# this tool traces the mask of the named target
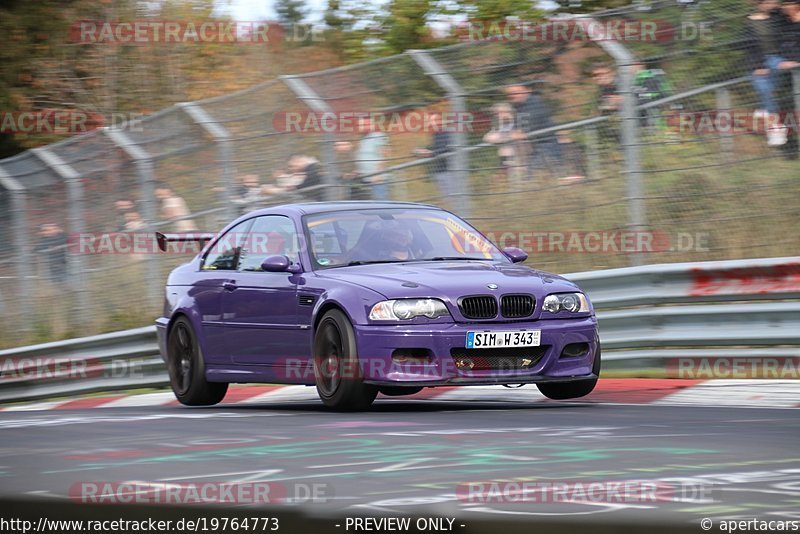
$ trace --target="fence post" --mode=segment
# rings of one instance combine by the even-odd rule
[[[600,170],[599,155],[600,150],[599,137],[597,127],[593,126],[589,126],[586,130],[587,162],[587,176],[590,181],[598,180],[603,177]]]
[[[152,158],[143,148],[137,145],[122,130],[108,129],[103,129],[107,136],[122,150],[130,157],[137,169],[141,197],[140,202],[142,207],[141,211],[146,232],[155,232],[156,212],[154,205],[154,189],[153,185],[154,177]],[[160,304],[161,292],[159,286],[160,278],[158,256],[150,253],[145,261],[148,281],[146,298],[149,304],[155,306]]]
[[[17,299],[18,311],[23,320],[15,322],[15,326],[25,332],[29,332],[33,323],[32,318],[32,284],[30,279],[31,271],[30,250],[27,233],[28,227],[26,219],[27,207],[26,189],[15,179],[10,176],[0,166],[0,185],[10,192],[11,202],[12,232],[16,257],[16,271],[19,282],[18,289],[20,298]]]
[[[41,161],[55,172],[66,183],[69,207],[68,214],[69,231],[75,236],[85,232],[85,219],[83,186],[80,180],[80,175],[56,154],[50,151],[45,146],[31,150]],[[71,323],[80,326],[85,325],[88,318],[89,306],[89,296],[86,281],[85,263],[82,254],[79,252],[74,254],[68,254],[70,280],[77,295],[77,313],[71,319]]]
[[[467,108],[464,97],[465,93],[459,83],[428,53],[422,50],[411,50],[407,52],[422,69],[424,73],[433,79],[446,92],[457,121],[456,131],[453,135],[455,150],[450,157],[450,165],[455,175],[452,179],[460,186],[461,192],[452,194],[454,202],[453,209],[460,215],[466,218],[470,217],[470,204],[471,194],[469,156],[467,150],[468,142],[463,121],[466,116]]]
[[[634,73],[633,69],[636,59],[620,42],[607,38],[602,30],[596,30],[603,27],[593,19],[581,17],[577,19],[584,27],[591,39],[596,41],[603,50],[614,58],[619,75],[618,93],[622,95],[621,120],[622,124],[621,133],[626,170],[626,194],[628,206],[628,227],[630,231],[638,232],[646,229],[646,215],[643,191],[640,152],[639,112],[637,98],[634,92]],[[645,261],[642,253],[629,254],[632,265],[640,265]],[[594,31],[590,31],[589,24]]]
[[[731,156],[734,152],[734,141],[732,128],[728,131],[724,131],[720,133],[720,142],[722,162],[731,162]],[[730,114],[732,107],[730,90],[726,87],[716,89],[716,100],[717,112],[724,112]],[[732,116],[730,120],[733,128],[733,119]]]
[[[217,146],[220,172],[224,188],[223,195],[225,224],[236,217],[236,211],[232,202],[235,172],[232,155],[231,136],[225,127],[220,124],[197,103],[193,102],[186,102],[177,104],[191,119],[208,133],[214,139]]]
[[[330,200],[340,200],[342,196],[337,170],[333,135],[329,132],[325,132],[321,154],[323,165],[327,171],[323,173],[323,180],[328,187],[325,188],[325,199]],[[290,90],[314,112],[319,113],[333,113],[333,108],[323,99],[302,79],[295,75],[284,75],[279,77]]]
[[[800,127],[800,109],[800,68],[794,68],[792,71],[792,77],[793,97],[795,114],[794,121],[795,132],[792,134],[800,139],[800,132],[796,130]],[[798,153],[800,153],[800,142],[797,146]]]

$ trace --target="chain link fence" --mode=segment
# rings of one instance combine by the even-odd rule
[[[132,251],[98,237],[115,232],[216,231],[238,214],[260,207],[301,200],[369,198],[385,194],[391,199],[428,202],[449,208],[464,216],[501,246],[521,246],[529,251],[531,265],[559,272],[608,268],[647,263],[786,256],[799,250],[800,197],[797,130],[790,127],[786,143],[768,147],[766,133],[751,120],[759,102],[750,79],[753,36],[746,27],[747,4],[661,1],[560,21],[566,28],[654,23],[655,40],[615,39],[590,31],[577,38],[524,39],[493,36],[438,49],[417,51],[345,67],[275,79],[231,95],[170,107],[129,128],[103,129],[0,161],[0,347],[149,325],[159,312],[166,273],[192,256]],[[364,133],[353,127],[326,128],[310,120],[351,113],[407,119],[411,115],[449,114],[457,120],[442,151],[428,128],[387,128],[384,149],[370,154],[363,149]],[[800,71],[784,70],[777,79],[780,109],[795,114],[800,107]],[[746,125],[735,129],[714,119],[741,110]],[[313,173],[317,180],[296,184],[294,178]],[[633,249],[620,243],[633,234]],[[509,135],[508,124],[524,136]]]

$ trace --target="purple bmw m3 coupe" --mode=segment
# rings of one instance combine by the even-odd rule
[[[236,219],[218,234],[158,234],[159,245],[166,250],[174,240],[206,242],[198,256],[173,271],[168,278],[163,316],[156,321],[161,354],[167,365],[173,391],[180,402],[187,405],[212,405],[224,399],[229,383],[273,383],[315,385],[324,405],[341,410],[367,409],[379,392],[391,396],[414,394],[425,387],[488,384],[516,385],[534,383],[545,396],[554,399],[580,398],[593,390],[600,371],[600,350],[596,317],[590,302],[575,284],[562,277],[521,265],[528,255],[518,248],[500,249],[458,216],[434,206],[395,202],[333,202],[284,205],[255,211]]]

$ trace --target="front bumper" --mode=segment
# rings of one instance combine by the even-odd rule
[[[508,323],[445,323],[412,325],[354,325],[362,377],[366,382],[379,385],[408,386],[425,386],[565,382],[596,377],[593,373],[595,357],[600,353],[596,319],[591,317],[572,319],[558,319]],[[541,330],[541,351],[530,367],[524,369],[505,367],[474,369],[459,365],[450,350],[455,349],[463,355],[468,331],[506,331],[510,330]],[[414,349],[411,353],[427,354],[430,358],[426,362],[399,363],[391,358],[397,349]],[[562,356],[563,347],[575,343],[587,343],[590,349],[579,356]]]

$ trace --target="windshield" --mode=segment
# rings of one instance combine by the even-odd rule
[[[464,221],[447,212],[430,209],[367,209],[316,214],[304,218],[310,244],[310,253],[316,269],[373,263],[390,263],[410,261],[508,261],[499,249]]]

